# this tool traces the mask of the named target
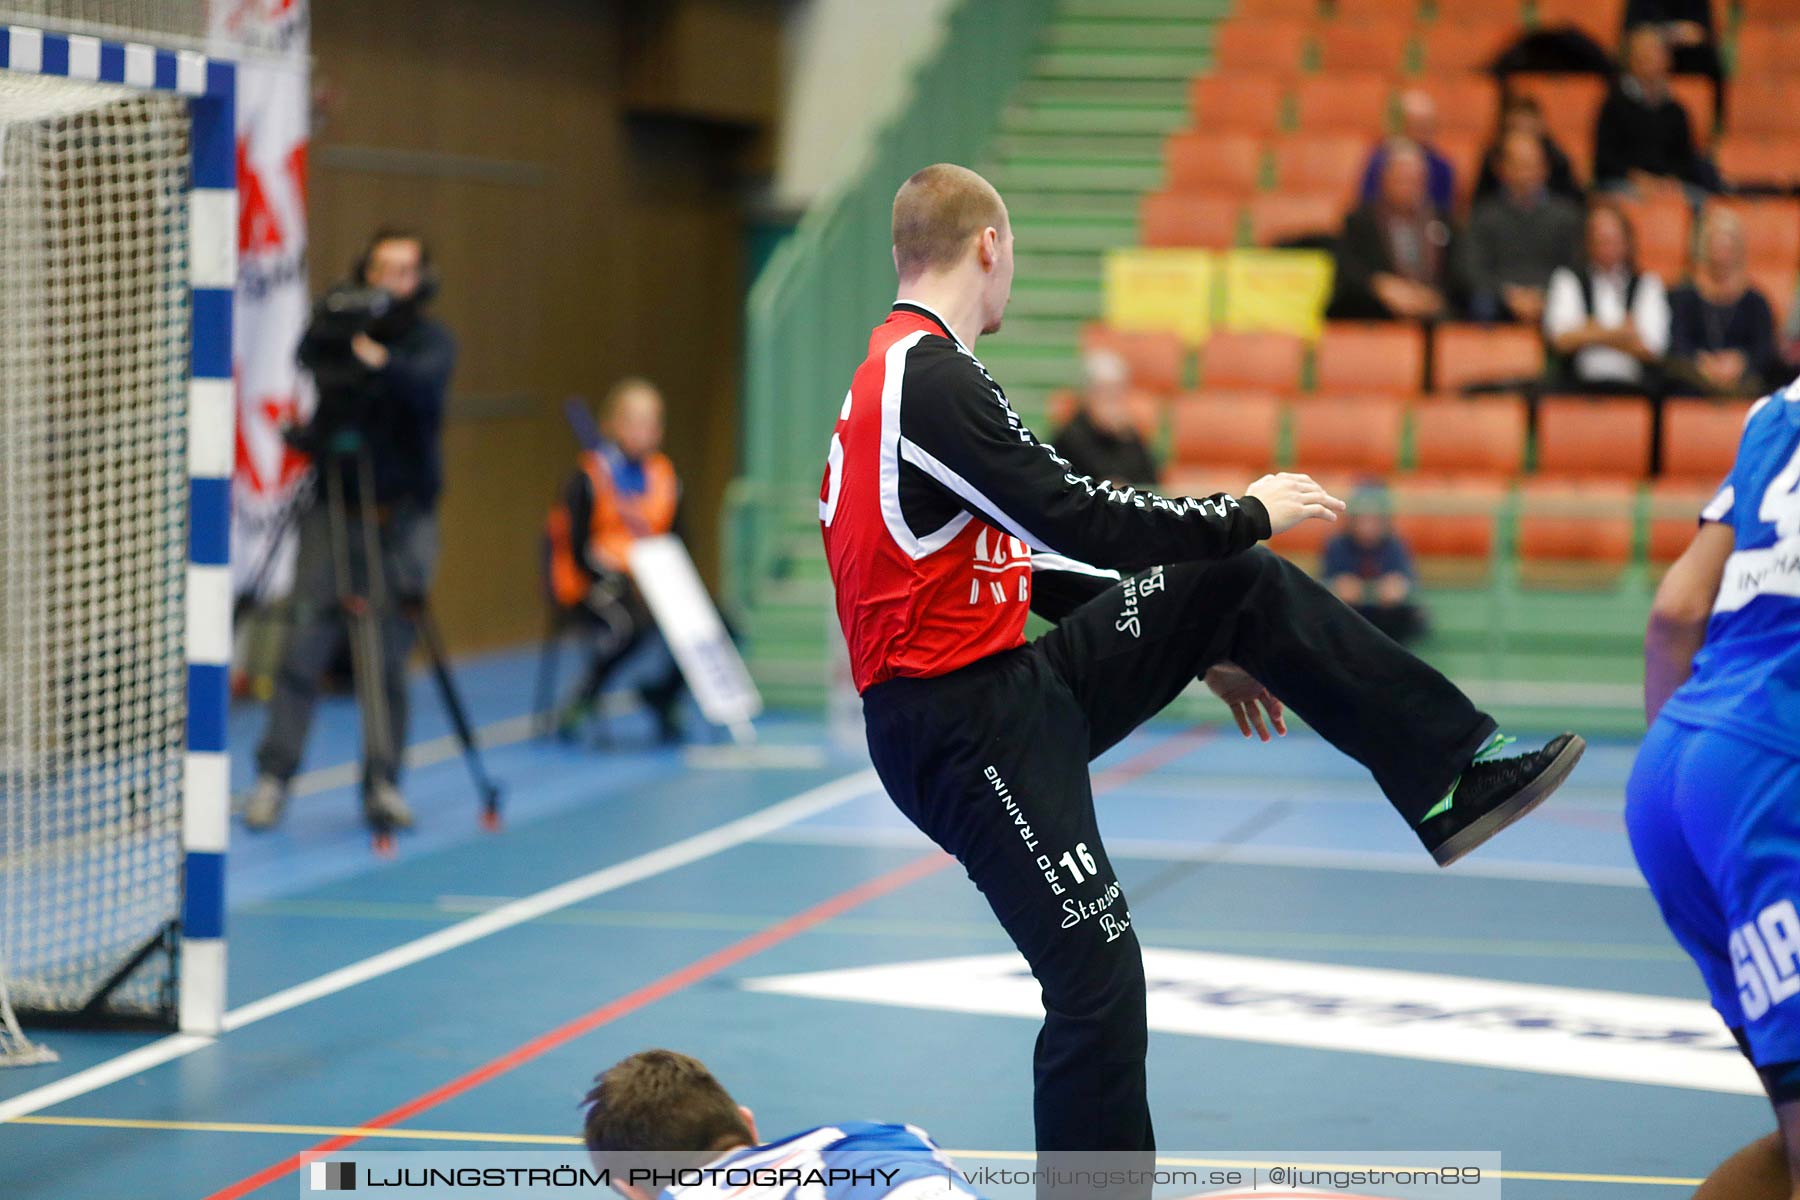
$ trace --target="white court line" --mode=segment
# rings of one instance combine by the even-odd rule
[[[224,1029],[229,1032],[355,986],[604,893],[695,862],[762,837],[778,829],[880,787],[873,769],[865,769],[826,783],[768,807],[671,844],[527,896],[225,1013]],[[0,1102],[0,1124],[93,1091],[211,1045],[214,1039],[177,1033],[47,1085]]]
[[[1231,844],[1211,842],[1108,837],[1105,845],[1111,857],[1180,862],[1199,861],[1238,865],[1339,869],[1389,873],[1461,876],[1521,881],[1567,883],[1643,889],[1643,877],[1634,868],[1501,859],[1486,861],[1466,858],[1447,871],[1436,866],[1425,853]],[[929,848],[931,843],[912,828],[818,826],[790,829],[770,835],[766,840],[783,844],[891,848]]]

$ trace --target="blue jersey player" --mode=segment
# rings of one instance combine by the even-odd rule
[[[701,1062],[668,1050],[648,1050],[628,1057],[601,1074],[588,1095],[584,1140],[596,1165],[607,1169],[611,1186],[629,1200],[941,1200],[980,1200],[925,1132],[913,1126],[856,1121],[809,1129],[776,1141],[760,1143],[751,1111],[738,1105]]]
[[[1635,854],[1672,933],[1698,964],[1717,1010],[1754,1064],[1774,1106],[1779,1131],[1751,1144],[1720,1166],[1695,1194],[1696,1200],[1800,1200],[1800,382],[1759,402],[1749,413],[1730,476],[1705,510],[1693,541],[1659,586],[1646,639],[1646,707],[1651,723],[1628,786],[1627,823]]]

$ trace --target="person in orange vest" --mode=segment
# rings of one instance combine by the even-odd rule
[[[655,622],[630,574],[629,553],[635,539],[669,533],[674,530],[681,482],[663,451],[663,400],[653,384],[635,376],[618,382],[606,397],[604,437],[582,456],[547,521],[549,592],[566,619],[593,632],[593,656],[584,681],[557,717],[558,736],[571,739],[592,713],[603,690],[625,659],[656,632]],[[678,667],[665,653],[665,663],[638,692],[656,720],[660,739],[672,743],[682,736],[676,710],[683,687]]]

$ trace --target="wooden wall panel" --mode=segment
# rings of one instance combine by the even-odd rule
[[[719,501],[735,465],[742,280],[742,164],[758,130],[627,115],[622,94],[628,6],[583,0],[383,0],[315,5],[312,30],[320,108],[312,175],[312,283],[320,289],[341,276],[373,227],[385,223],[414,224],[430,236],[444,282],[437,309],[463,345],[445,441],[444,553],[435,600],[454,650],[470,650],[535,639],[543,626],[537,560],[543,512],[575,455],[560,409],[569,393],[598,397],[620,374],[641,373],[660,383],[668,400],[669,448],[686,483],[685,526],[703,574],[716,578]],[[757,20],[778,21],[774,6],[745,0]]]

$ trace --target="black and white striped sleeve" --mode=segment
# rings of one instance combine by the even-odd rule
[[[1021,539],[1033,549],[1102,568],[1130,571],[1157,564],[1228,557],[1270,536],[1269,518],[1259,500],[1219,494],[1204,498],[1170,498],[1082,476],[1024,426],[982,367],[943,337],[925,337],[907,354],[900,406],[898,458],[905,468],[923,475],[980,519]]]

